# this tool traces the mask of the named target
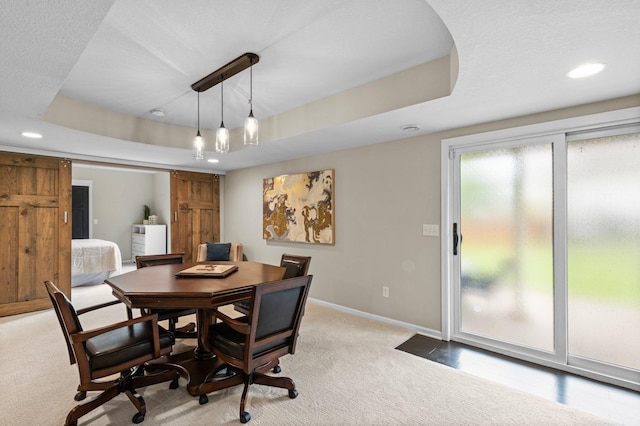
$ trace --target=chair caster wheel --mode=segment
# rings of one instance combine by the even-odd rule
[[[281,365],[276,365],[278,366],[273,367],[272,372],[276,374],[280,373],[282,370],[280,366]]]
[[[241,424],[242,423],[246,423],[250,421],[251,417],[250,413],[246,412],[243,412],[240,417]]]
[[[208,396],[205,394],[199,396],[199,404],[202,405],[206,404],[208,401]]]
[[[172,380],[169,387],[171,389],[177,389],[179,386],[179,379],[177,378],[173,380]]]
[[[87,394],[86,391],[80,391],[74,396],[74,400],[77,401],[81,401],[85,399]]]
[[[141,413],[137,413],[133,416],[132,421],[134,424],[138,424],[144,421],[145,415],[146,414]]]
[[[288,390],[289,398],[294,399],[298,396],[298,394],[297,390]]]

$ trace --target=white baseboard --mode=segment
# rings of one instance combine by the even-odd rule
[[[425,336],[440,340],[442,340],[442,335],[440,331],[435,330],[400,321],[374,314],[369,313],[324,301],[312,298],[308,298],[309,302],[347,313],[366,318],[392,325],[408,329]]]

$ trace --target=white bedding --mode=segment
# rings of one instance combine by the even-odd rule
[[[104,281],[104,279],[121,273],[122,258],[119,248],[114,242],[97,239],[74,239],[72,242],[72,286],[76,286],[90,284],[98,284]]]

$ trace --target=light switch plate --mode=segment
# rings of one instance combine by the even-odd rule
[[[439,225],[431,224],[423,224],[423,236],[439,236]]]

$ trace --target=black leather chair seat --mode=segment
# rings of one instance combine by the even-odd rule
[[[209,341],[214,347],[227,354],[237,359],[242,360],[244,356],[244,352],[246,335],[245,335],[234,330],[226,324],[221,321],[210,328]],[[282,339],[272,342],[271,344],[260,347],[260,353],[264,352],[276,347],[287,343],[286,339]],[[243,322],[246,322],[246,317],[237,319]],[[259,353],[254,354],[259,356]]]
[[[111,367],[122,363],[128,360],[147,355],[153,352],[153,339],[151,323],[147,322],[141,322],[128,327],[114,330],[97,336],[88,340],[85,345],[89,360],[90,369],[93,371]],[[160,331],[159,336],[160,348],[165,348],[171,346],[175,343],[174,335],[170,332],[160,327]]]

